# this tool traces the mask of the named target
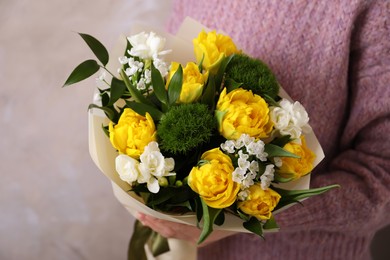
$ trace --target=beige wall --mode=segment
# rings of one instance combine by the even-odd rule
[[[141,21],[161,28],[170,9],[169,1],[149,0],[91,1],[61,0],[7,0],[0,2],[0,133],[0,260],[37,259],[47,260],[56,259],[125,259],[128,241],[130,237],[133,220],[113,196],[109,182],[98,170],[90,159],[87,143],[87,107],[91,100],[95,81],[92,79],[82,84],[66,88],[60,88],[72,69],[85,59],[94,57],[93,55],[75,32],[84,32],[96,36],[108,47],[113,46],[120,33],[128,31],[133,21]]]

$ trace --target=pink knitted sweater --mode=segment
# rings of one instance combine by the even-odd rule
[[[281,229],[278,233],[266,235],[266,241],[249,234],[237,234],[199,250],[199,259],[273,259],[369,259],[369,246],[374,233],[381,227],[390,223],[390,34],[390,2],[386,0],[369,1],[357,0],[287,0],[283,1],[265,0],[239,0],[235,1],[221,0],[174,0],[173,14],[168,27],[174,33],[187,15],[214,29],[221,29],[229,34],[245,52],[266,62],[275,73],[279,81],[292,98],[301,102],[309,112],[311,124],[326,154],[326,158],[312,174],[312,188],[337,183],[343,187],[305,201],[304,206],[296,205],[276,217]]]

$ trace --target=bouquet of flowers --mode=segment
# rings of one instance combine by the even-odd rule
[[[250,57],[240,50],[229,36],[202,28],[190,43],[189,37],[171,36],[168,40],[153,32],[141,32],[127,37],[125,47],[116,58],[119,62],[109,62],[108,50],[97,40],[88,34],[80,34],[99,60],[88,60],[80,64],[71,74],[64,85],[68,85],[81,81],[101,70],[110,74],[110,78],[103,74],[100,79],[94,103],[90,105],[90,136],[91,154],[98,167],[130,198],[129,207],[152,215],[170,220],[199,226],[202,230],[198,243],[202,243],[217,225],[225,229],[254,233],[263,237],[263,231],[278,228],[273,216],[276,211],[309,197],[322,193],[338,185],[309,189],[309,174],[323,157],[321,148],[309,124],[309,117],[304,107],[297,101],[292,101],[279,85],[274,74],[261,60]],[[193,49],[194,53],[193,59],[183,60]],[[164,47],[166,43],[174,47],[170,49]]]

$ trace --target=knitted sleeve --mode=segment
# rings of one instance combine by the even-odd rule
[[[307,230],[313,229],[320,230],[354,232],[366,232],[370,229],[376,229],[390,223],[390,27],[390,1],[372,1],[356,18],[355,26],[351,39],[351,47],[349,64],[349,112],[342,134],[339,154],[335,158],[326,172],[318,172],[312,176],[312,186],[322,186],[335,183],[341,184],[341,188],[310,199],[304,202],[304,207],[297,205],[276,216],[283,231],[295,231],[303,228]]]

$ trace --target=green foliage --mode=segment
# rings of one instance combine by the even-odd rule
[[[152,63],[151,70],[152,83],[154,91],[154,92],[159,101],[163,104],[167,105],[168,101],[167,90],[166,92],[164,80],[159,70],[156,69]]]
[[[103,65],[104,66],[106,66],[109,60],[109,56],[108,52],[102,43],[100,43],[97,39],[92,36],[87,34],[79,33],[79,34],[87,44],[95,55]]]
[[[127,101],[126,99],[126,106],[130,108],[140,115],[145,116],[146,112],[148,112],[153,119],[153,120],[157,121],[160,120],[163,114],[161,111],[154,107],[149,105],[132,101]]]
[[[223,209],[217,209],[209,207],[201,198],[203,213],[203,225],[201,234],[198,241],[198,244],[200,244],[212,233],[213,229],[214,222],[215,222],[217,218],[220,214],[222,210]]]
[[[249,56],[243,54],[239,54],[233,56],[233,57],[227,66],[225,71],[226,73],[226,78],[234,80],[234,82],[243,84],[241,87],[245,89],[252,90],[252,92],[259,95],[263,97],[268,96],[273,99],[277,98],[279,90],[279,85],[273,72],[269,69],[267,65],[261,61],[257,59],[250,58]]]
[[[268,157],[284,157],[301,158],[298,156],[288,151],[283,149],[283,148],[273,144],[269,143],[270,144],[265,144],[264,150],[268,155]]]
[[[252,216],[249,220],[249,221],[243,223],[243,227],[249,231],[263,238],[263,231],[262,224],[257,218],[253,217]]]
[[[340,188],[340,186],[338,185],[330,185],[328,186],[305,190],[286,190],[274,187],[271,188],[281,195],[281,198],[278,204],[275,208],[274,210],[280,209],[281,208],[287,205],[297,203],[301,200],[307,198],[321,194],[335,188]]]
[[[100,68],[99,64],[94,60],[86,60],[77,66],[72,72],[64,84],[63,87],[76,83],[88,78],[89,77],[96,73]]]
[[[168,88],[168,93],[169,105],[174,105],[180,96],[182,86],[183,78],[183,70],[181,65],[180,64],[177,70],[172,77],[169,83]]]
[[[128,260],[147,260],[147,256],[145,250],[145,244],[149,243],[150,247],[152,253],[155,257],[166,252],[170,251],[169,245],[167,239],[162,236],[148,227],[143,225],[139,220],[136,220],[134,224],[133,230],[133,234],[130,240],[127,257]]]
[[[207,105],[196,103],[192,104],[184,104],[172,107],[161,119],[157,128],[157,133],[160,146],[162,150],[176,154],[180,153],[185,154],[209,141],[216,126],[216,123],[214,118],[209,112]]]

